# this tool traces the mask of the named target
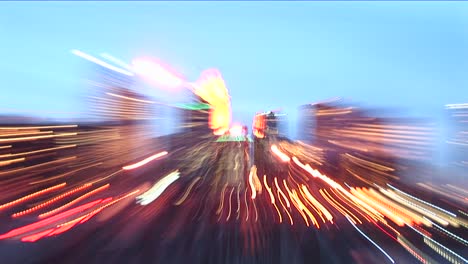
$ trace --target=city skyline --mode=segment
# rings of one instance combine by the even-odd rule
[[[84,62],[69,53],[74,48],[93,54],[108,53],[129,62],[135,57],[148,56],[161,59],[192,81],[196,80],[201,72],[208,68],[218,68],[222,73],[232,97],[233,121],[250,126],[255,112],[281,108],[287,113],[291,124],[297,122],[297,106],[340,95],[357,103],[372,106],[398,108],[406,115],[438,118],[445,104],[462,102],[468,100],[465,90],[468,82],[464,76],[468,69],[465,45],[467,41],[464,26],[468,24],[468,6],[462,3],[422,2],[351,2],[347,3],[329,2],[236,2],[137,2],[73,2],[53,2],[31,3],[11,2],[2,4],[0,15],[2,21],[0,31],[4,36],[12,36],[2,43],[0,69],[4,74],[3,85],[9,91],[0,98],[4,112],[20,110],[34,112],[82,112],[83,106],[80,97],[85,89],[83,80],[91,70]],[[156,88],[151,94],[158,95]],[[293,134],[295,129],[290,125]]]

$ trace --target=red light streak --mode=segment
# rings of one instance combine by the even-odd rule
[[[58,220],[65,218],[78,212],[80,212],[90,208],[94,206],[102,201],[101,199],[94,201],[69,210],[52,217],[44,219],[35,223],[18,228],[12,230],[2,235],[0,235],[0,239],[4,239],[13,237],[36,229],[47,225],[52,223]]]

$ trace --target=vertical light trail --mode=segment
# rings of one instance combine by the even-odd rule
[[[237,215],[236,219],[239,219],[240,215],[240,203],[241,205],[240,196],[240,182],[239,185],[237,189],[237,206],[238,204],[237,209]]]
[[[323,223],[327,223],[326,222],[324,218],[322,213],[307,199],[306,195],[300,187],[299,189],[298,189],[303,198],[303,199],[306,203],[305,204],[310,206],[317,214],[322,220]]]
[[[248,221],[249,217],[249,210],[247,198],[247,192],[248,188],[247,190],[246,188],[244,198],[246,199],[244,199],[246,206],[246,217],[245,221]]]
[[[276,176],[274,179],[276,187],[277,187],[279,193],[281,194],[285,201],[288,208],[290,207],[290,203],[286,196],[283,192],[279,186]],[[278,197],[279,199],[279,194]]]
[[[253,182],[253,178],[254,166],[252,166],[252,167],[249,174],[249,184],[251,188],[252,194],[251,198],[254,199],[256,198],[256,191],[255,186]]]
[[[327,209],[314,198],[305,185],[302,185],[302,189],[306,195],[307,199],[313,204],[324,214],[327,219],[327,220],[332,221],[333,219],[333,217]]]
[[[232,207],[231,203],[232,195],[234,191],[234,187],[233,187],[229,196],[229,200],[228,198],[229,203],[229,207],[228,216],[227,215],[226,221],[228,221],[230,217],[231,213],[231,207]]]
[[[280,197],[280,190],[278,189],[277,193],[278,199],[280,202],[280,203],[287,214],[290,220],[291,225],[293,225],[293,221],[291,216],[289,212],[288,213],[288,208],[285,207],[285,206],[282,201]],[[289,207],[289,201],[288,203],[288,207]]]

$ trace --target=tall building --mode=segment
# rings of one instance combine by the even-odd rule
[[[194,95],[193,101],[189,103],[182,104],[178,104],[179,111],[181,116],[182,124],[181,123],[182,129],[185,133],[210,133],[212,132],[209,126],[210,110],[210,105],[198,96]]]
[[[91,131],[79,136],[83,138],[90,138],[89,143],[95,153],[102,153],[105,151],[109,151],[116,155],[114,159],[110,159],[109,166],[113,166],[123,162],[133,160],[145,155],[145,151],[148,144],[154,136],[155,126],[149,121],[155,119],[155,102],[135,90],[134,84],[136,80],[131,76],[116,72],[100,66],[96,65],[94,71],[94,80],[91,81],[92,87],[87,97],[90,119],[89,121],[99,124],[99,128],[95,131]]]
[[[297,129],[298,139],[306,143],[311,144],[314,140],[315,136],[314,138],[315,132],[314,133],[315,121],[315,111],[313,106],[309,104],[298,107],[300,108],[299,109],[299,122],[297,123],[298,127]]]
[[[407,168],[432,159],[432,144],[433,128],[431,123],[424,120],[403,118],[375,117],[376,112],[352,107],[336,103],[314,104],[315,125],[314,134],[315,138],[314,144],[329,150],[328,153],[332,153],[328,159],[334,162],[336,167],[340,169],[342,175],[350,175],[368,183],[379,183],[383,184],[391,180],[395,180],[402,176]]]
[[[466,169],[468,165],[468,105],[466,102],[465,104],[451,104],[446,106],[449,117],[451,129],[447,142],[449,151],[449,155],[450,165],[460,168]]]

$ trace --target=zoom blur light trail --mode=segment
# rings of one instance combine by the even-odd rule
[[[142,205],[147,205],[149,204],[158,198],[166,189],[169,185],[170,185],[180,177],[180,173],[178,171],[174,171],[160,180],[151,188],[146,192],[137,197],[136,198],[138,203]]]
[[[271,148],[272,152],[277,156],[284,162],[289,162],[290,160],[290,159],[287,155],[280,151],[276,145],[272,145]]]
[[[122,167],[123,170],[132,170],[142,166],[160,157],[167,155],[168,153],[167,151],[163,151],[163,152],[158,153],[151,156],[143,160],[133,164]]]

